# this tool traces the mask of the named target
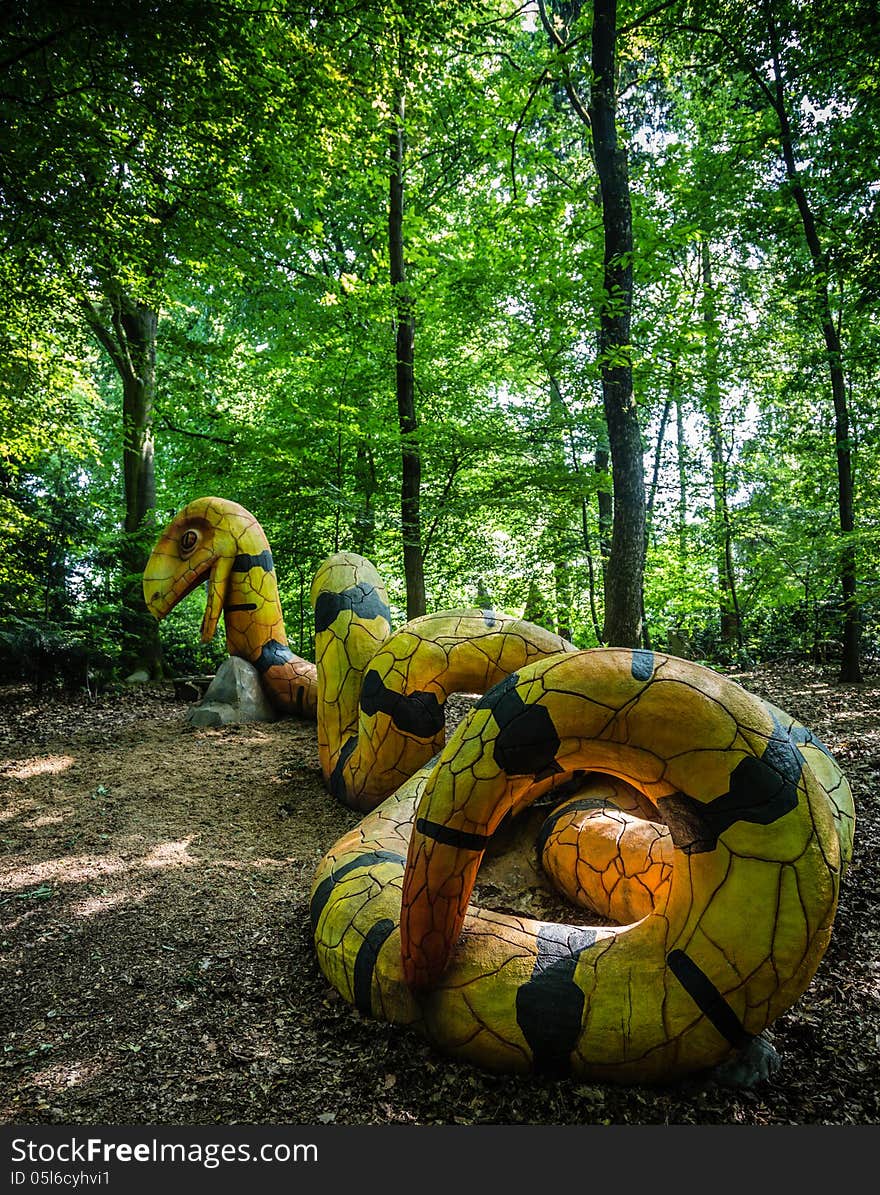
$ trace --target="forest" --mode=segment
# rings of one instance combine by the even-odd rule
[[[0,0],[0,921],[2,938],[0,1124],[876,1124],[880,1118],[880,855],[880,404],[880,10],[875,0],[305,0]],[[194,698],[230,663],[260,674],[267,717],[196,722]],[[582,879],[552,887],[548,843],[609,885],[592,904]],[[458,685],[453,653],[494,636],[481,677]],[[471,818],[471,803],[501,777],[511,804]],[[607,833],[595,868],[569,812]],[[577,1053],[605,1007],[604,1058]],[[644,966],[627,944],[661,924]],[[608,953],[606,1005],[591,993]]]
[[[159,530],[190,499],[209,492],[238,501],[262,520],[274,552],[292,645],[307,657],[312,646],[308,586],[319,560],[341,548],[365,554],[387,577],[397,617],[481,602],[520,612],[583,646],[638,643],[709,661],[832,660],[850,682],[878,649],[878,241],[880,18],[871,0],[827,8],[804,2],[618,4],[614,39],[591,39],[592,9],[581,1],[429,4],[37,3],[6,5],[0,50],[4,134],[0,146],[0,360],[0,637],[4,675],[78,684],[131,674],[212,671],[221,647],[197,648],[197,610],[180,609],[159,632],[143,608],[139,574]],[[617,87],[590,87],[612,55]]]

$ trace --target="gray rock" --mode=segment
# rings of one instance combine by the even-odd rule
[[[259,674],[253,665],[239,657],[228,657],[220,667],[201,701],[190,709],[187,715],[187,723],[199,727],[260,722],[275,722],[279,716],[269,702],[261,686]]]
[[[767,1038],[758,1035],[738,1053],[714,1069],[711,1076],[720,1086],[738,1088],[751,1088],[770,1079],[779,1071],[781,1064],[779,1054]]]
[[[137,669],[125,678],[125,682],[129,684],[138,684],[149,683],[151,678],[148,672],[143,669]]]

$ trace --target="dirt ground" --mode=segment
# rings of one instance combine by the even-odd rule
[[[783,1064],[777,1077],[752,1089],[728,1089],[701,1075],[674,1086],[621,1088],[595,1083],[490,1075],[442,1057],[411,1032],[363,1018],[329,987],[316,966],[308,928],[308,896],[313,870],[326,849],[360,818],[332,801],[320,781],[314,725],[290,719],[256,726],[194,730],[185,724],[186,707],[165,688],[140,688],[101,696],[36,696],[25,688],[0,690],[0,1023],[4,1027],[0,1077],[0,1122],[30,1124],[432,1124],[687,1124],[866,1124],[880,1122],[880,676],[858,686],[838,686],[829,671],[787,664],[735,675],[742,684],[786,709],[822,737],[850,778],[857,804],[856,852],[843,888],[833,941],[808,992],[769,1032]]]

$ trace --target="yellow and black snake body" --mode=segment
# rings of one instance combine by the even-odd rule
[[[663,1080],[717,1064],[753,1040],[804,992],[828,944],[842,875],[851,853],[854,815],[850,788],[827,749],[791,718],[710,669],[660,653],[614,649],[583,651],[530,623],[477,610],[449,611],[415,620],[392,635],[385,589],[369,561],[343,552],[322,564],[311,590],[316,618],[316,672],[285,659],[304,695],[296,704],[317,713],[321,764],[328,788],[365,817],[327,852],[313,879],[311,913],[318,963],[330,982],[363,1013],[415,1028],[448,1053],[496,1070],[586,1075],[619,1082]],[[470,900],[484,854],[499,829],[540,799],[551,805],[535,846],[544,869],[579,911],[577,923],[560,924],[480,907]],[[174,575],[174,552],[189,527],[182,515],[164,535],[158,564],[147,565],[157,614],[189,584]],[[461,690],[485,693],[445,744],[444,707],[450,693]],[[280,644],[276,620],[262,623]],[[248,659],[263,658],[251,636]]]
[[[258,671],[267,696],[278,709],[314,718],[317,706],[317,681],[315,665],[295,655],[288,647],[271,550],[261,525],[242,507],[225,499],[206,497],[190,502],[164,531],[144,568],[143,589],[148,609],[159,619],[202,583],[207,581],[208,595],[201,631],[202,642],[209,642],[214,636],[222,613],[228,653],[251,662]]]

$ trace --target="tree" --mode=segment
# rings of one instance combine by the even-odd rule
[[[323,72],[323,59],[304,50],[299,11],[283,15],[237,5],[162,2],[148,9],[126,1],[111,8],[89,6],[73,21],[68,5],[34,0],[19,10],[0,43],[2,82],[14,127],[5,152],[2,218],[21,262],[40,269],[35,288],[60,275],[66,292],[117,371],[121,390],[124,515],[120,547],[124,665],[154,674],[162,668],[158,627],[143,609],[140,575],[154,535],[155,457],[153,422],[157,389],[157,344],[165,305],[181,272],[212,268],[212,286],[220,285],[250,253],[248,208],[277,195],[282,172],[290,188],[295,124],[280,114],[294,111],[306,71]],[[296,117],[307,123],[306,103]]]
[[[641,431],[633,390],[630,333],[633,287],[633,238],[626,149],[619,143],[616,100],[617,0],[594,0],[593,9],[590,100],[586,110],[576,97],[572,100],[591,133],[594,162],[599,181],[604,235],[603,294],[599,316],[598,355],[611,461],[613,492],[613,518],[610,548],[605,573],[605,621],[602,638],[610,645],[636,646],[641,642],[645,520],[645,499]],[[571,47],[549,16],[543,2],[539,4],[543,25],[562,59]],[[578,16],[580,3],[566,6],[566,16]]]
[[[420,508],[421,470],[421,455],[417,437],[417,422],[414,387],[414,369],[415,313],[413,297],[407,286],[404,238],[405,142],[407,62],[406,36],[402,28],[397,35],[397,75],[391,107],[392,125],[389,135],[390,160],[388,228],[390,283],[395,296],[395,377],[398,417],[402,451],[401,523],[408,620],[426,613]]]
[[[845,19],[832,25],[812,20],[808,9],[794,4],[762,0],[758,15],[735,4],[704,15],[698,10],[694,20],[683,26],[688,33],[714,39],[732,67],[743,74],[775,119],[778,150],[784,171],[786,193],[794,203],[809,256],[815,317],[824,345],[834,418],[834,440],[837,469],[837,503],[841,540],[838,553],[843,609],[841,680],[860,681],[859,630],[852,452],[848,390],[842,336],[831,302],[832,261],[823,242],[815,205],[805,185],[785,63],[789,50],[799,57],[801,96],[809,105],[818,95],[809,83],[822,75],[833,78],[830,94],[826,88],[825,98],[834,108],[840,104],[843,75],[838,64],[842,46],[851,46],[858,17],[857,6],[845,9]],[[784,21],[784,34],[780,34],[780,21]],[[812,42],[819,53],[811,54]],[[852,88],[848,80],[843,89]]]

